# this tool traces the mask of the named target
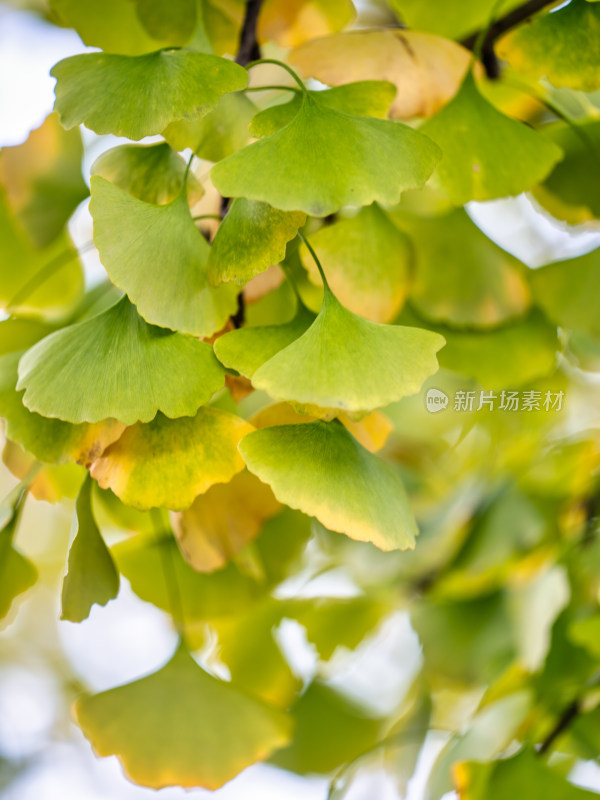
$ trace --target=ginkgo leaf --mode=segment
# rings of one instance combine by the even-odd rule
[[[303,226],[306,220],[306,214],[299,212],[289,212],[281,211],[264,203],[237,197],[233,202],[214,239],[208,260],[208,274],[211,281],[215,286],[224,281],[234,281],[243,284],[273,264],[277,264],[285,258],[287,243],[295,237],[299,228]]]
[[[75,537],[70,548],[68,558],[68,570],[63,581],[61,618],[73,622],[79,622],[88,617],[93,604],[105,605],[110,600],[116,597],[119,589],[119,574],[94,518],[91,503],[92,480],[88,477],[84,482],[77,498],[73,523],[75,530]]]
[[[315,95],[304,92],[300,110],[289,124],[218,163],[211,171],[212,181],[223,196],[242,197],[266,202],[277,208],[289,211],[304,211],[315,216],[326,216],[344,205],[366,205],[376,200],[390,204],[397,203],[403,190],[423,186],[441,155],[437,147],[428,138],[400,123],[351,115],[326,107]]]
[[[284,745],[290,738],[291,722],[285,713],[271,708],[228,684],[211,676],[198,666],[181,644],[172,659],[158,672],[125,685],[98,694],[80,698],[75,705],[76,720],[100,756],[117,755],[127,775],[137,783],[157,789],[173,785],[217,789],[249,765],[265,758],[275,749]]]
[[[71,463],[38,465],[34,456],[27,452],[17,443],[7,439],[2,452],[2,461],[14,476],[20,480],[26,480],[33,470],[37,470],[35,476],[29,487],[29,494],[37,500],[41,500],[54,504],[66,498],[72,499],[76,497],[86,474],[85,469],[77,464]]]
[[[258,36],[261,43],[272,40],[282,47],[286,48],[295,46],[304,41],[336,31],[340,30],[354,18],[356,12],[352,0],[265,0],[260,12],[258,27]]]
[[[374,322],[389,322],[398,312],[403,304],[409,289],[409,270],[412,257],[411,243],[376,203],[364,208],[355,216],[338,220],[334,224],[325,226],[311,236],[311,243],[322,264],[333,292],[345,308]],[[300,258],[314,284],[321,285],[318,269],[304,244],[300,248]]]
[[[88,53],[72,56],[57,63],[51,70],[51,75],[57,79],[55,108],[60,115],[62,124],[68,129],[82,123],[98,134],[110,133],[136,140],[159,133],[175,120],[197,118],[207,113],[223,94],[244,89],[247,84],[247,72],[235,63],[216,56],[184,50],[163,50],[140,56],[129,56],[106,53]]]
[[[246,327],[227,333],[216,340],[214,350],[219,361],[227,367],[235,370],[247,378],[251,378],[257,369],[281,350],[297,339],[308,329],[315,319],[315,315],[300,302],[297,311],[291,321],[280,325]]]
[[[473,223],[463,208],[451,210],[448,214],[427,218],[403,214],[394,217],[400,227],[408,233],[414,245],[415,274],[410,296],[411,302],[419,312],[430,319],[458,326],[491,327],[522,315],[527,311],[531,301],[524,265],[493,242]]]
[[[326,286],[321,310],[315,321],[305,333],[260,366],[251,376],[255,388],[264,390],[273,398],[326,409],[340,409],[347,412],[363,412],[387,405],[403,397],[418,392],[426,378],[436,372],[438,367],[435,355],[445,342],[439,334],[415,328],[380,324],[367,321],[344,308]]]
[[[13,546],[12,542],[19,516],[18,512],[10,509],[3,509],[9,519],[2,519],[2,528],[0,532],[0,620],[4,619],[8,613],[15,598],[31,587],[37,580],[37,570],[30,560],[23,555]]]
[[[600,300],[600,249],[595,249],[589,253],[575,258],[553,263],[531,272],[530,277],[534,299],[550,318],[563,327],[583,331],[600,338],[600,318],[597,311]]]
[[[92,197],[90,211],[94,220],[94,238],[100,257],[113,283],[124,290],[147,322],[202,337],[207,337],[224,327],[227,320],[237,309],[237,289],[233,286],[209,287],[207,265],[209,245],[192,220],[184,191],[168,204],[160,206],[138,200],[97,175],[91,179]]]
[[[458,206],[472,200],[486,200],[518,194],[529,189],[544,179],[563,155],[558,146],[527,126],[508,117],[497,110],[478,92],[473,75],[469,72],[455,97],[440,111],[421,126],[420,130],[436,142],[443,149],[444,157],[437,168],[434,180]]]
[[[310,424],[278,426],[255,431],[241,441],[239,448],[249,470],[270,486],[278,500],[315,517],[330,530],[341,532],[356,540],[371,542],[381,550],[405,549],[414,547],[417,530],[401,480],[392,467],[366,451],[337,420],[329,423],[318,421]]]
[[[144,27],[153,38],[159,41],[168,41],[175,45],[183,45],[188,42],[196,26],[197,18],[197,8],[199,4],[194,0],[172,0],[166,5],[160,0],[134,0],[138,17]]]
[[[219,161],[245,146],[250,138],[249,129],[250,121],[257,111],[256,107],[245,94],[238,92],[223,95],[212,110],[204,117],[194,120],[180,120],[169,124],[163,132],[163,136],[174,149],[180,151],[190,147],[199,158],[215,162]]]
[[[97,175],[129,193],[134,197],[147,203],[162,205],[171,202],[181,193],[186,173],[186,162],[163,141],[152,145],[121,145],[105,152],[95,160],[91,168],[91,176]],[[192,205],[202,197],[203,189],[191,171],[187,176],[187,188],[188,201]]]
[[[65,131],[59,121],[57,114],[51,113],[40,126],[32,131],[26,141],[18,146],[3,148],[0,154],[0,180],[7,193],[8,202],[33,243],[38,247],[43,247],[51,242],[60,232],[76,207],[87,196],[88,191],[81,172],[83,149],[79,130]]]
[[[0,355],[4,355],[25,350],[32,346],[38,341],[56,330],[55,326],[35,319],[30,319],[13,317],[0,322]]]
[[[41,249],[34,246],[10,210],[5,195],[0,186],[0,240],[2,244],[0,251],[0,307],[14,315],[39,317],[48,321],[60,319],[70,310],[81,297],[84,285],[82,268],[70,238],[64,233],[55,238],[49,245]]]
[[[390,110],[390,117],[405,119],[420,116],[429,117],[442,107],[456,92],[470,63],[471,54],[457,43],[431,34],[410,30],[361,30],[335,34],[306,42],[291,52],[288,60],[304,74],[332,86],[359,81],[389,81],[398,88]]]
[[[269,488],[245,469],[233,477],[230,483],[216,484],[197,497],[189,508],[171,516],[174,533],[184,558],[199,572],[211,572],[222,567],[247,544],[259,534],[265,521],[281,509]]]
[[[491,16],[494,12],[495,0],[460,0],[460,13],[457,13],[457,6],[453,3],[436,0],[433,6],[420,0],[389,0],[389,4],[404,25],[410,28],[429,31],[451,39],[460,39],[489,24]],[[505,0],[502,6],[502,12],[505,13],[515,6],[521,5],[521,0]]]
[[[598,54],[600,46],[600,8],[596,3],[585,0],[572,0],[551,13],[544,13],[511,31],[499,41],[497,46],[499,55],[520,73],[536,78],[545,77],[552,85],[590,92],[600,88],[600,72],[598,68]]]
[[[25,389],[23,402],[31,411],[72,422],[96,422],[112,417],[128,425],[137,421],[148,422],[160,411],[170,417],[194,414],[224,384],[224,372],[214,356],[211,346],[195,339],[147,324],[125,297],[109,309],[88,320],[57,331],[39,342],[20,359],[18,390]]]
[[[0,356],[0,416],[5,420],[7,436],[21,445],[40,461],[48,463],[59,463],[69,460],[88,466],[110,444],[119,438],[125,427],[122,423],[110,419],[92,424],[84,423],[76,425],[57,419],[49,419],[27,409],[23,404],[21,394],[15,390],[18,377],[17,370],[21,352]]]
[[[543,183],[533,188],[532,192],[536,200],[555,217],[572,224],[579,224],[600,219],[600,199],[597,189],[600,182],[600,160],[597,155],[600,148],[600,124],[598,120],[591,119],[575,123],[556,122],[542,127],[541,131],[564,150],[565,156],[556,166]]]
[[[338,420],[347,428],[355,439],[364,447],[371,452],[376,452],[384,446],[393,429],[392,423],[380,411],[374,411],[359,420],[352,419],[346,414],[342,413],[337,416]],[[264,407],[250,418],[249,422],[257,428],[264,428],[278,425],[299,424],[313,422],[319,417],[308,414],[301,414],[293,405],[283,402],[278,402]]]
[[[526,792],[530,800],[593,800],[598,797],[597,792],[583,789],[568,782],[561,773],[545,764],[537,754],[528,749],[522,751],[508,758],[486,763],[464,762],[455,765],[453,772],[455,785],[459,794],[459,800],[502,800],[515,794]]]
[[[50,7],[53,14],[62,25],[74,28],[87,46],[101,48],[107,52],[131,55],[138,55],[154,51],[163,46],[182,43],[180,31],[176,31],[176,41],[169,38],[157,39],[149,33],[138,13],[137,3],[120,0],[86,0],[85,4],[77,0],[50,0]]]
[[[317,92],[309,92],[309,96],[315,97],[320,103],[328,108],[352,115],[373,117],[385,119],[396,92],[393,84],[386,81],[374,80],[353,83]],[[301,109],[303,98],[301,92],[295,92],[290,101],[269,107],[256,115],[250,123],[250,132],[253,136],[261,138],[270,135],[290,123]]]
[[[148,424],[139,423],[127,429],[118,441],[108,447],[92,465],[91,474],[102,488],[110,488],[125,504],[141,509],[161,507],[177,510],[188,508],[196,497],[214,484],[227,482],[245,466],[237,450],[238,443],[244,435],[253,430],[252,426],[238,417],[217,408],[206,407],[199,409],[195,417],[167,418],[160,413]]]

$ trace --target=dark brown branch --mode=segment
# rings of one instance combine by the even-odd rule
[[[262,0],[248,0],[244,19],[241,31],[237,55],[235,60],[240,65],[244,66],[253,61],[260,59],[261,55],[260,50],[256,36],[257,23],[262,3]]]
[[[580,700],[577,699],[567,706],[561,715],[556,724],[542,743],[537,753],[543,755],[548,751],[558,737],[568,729],[575,720],[579,714],[581,709],[580,704]]]
[[[481,51],[481,59],[488,76],[493,79],[498,78],[500,73],[499,65],[494,50],[494,44],[499,37],[547,6],[556,5],[557,0],[529,0],[522,5],[512,10],[491,25],[483,41]],[[473,50],[482,31],[477,31],[462,40],[461,44],[468,49]]]

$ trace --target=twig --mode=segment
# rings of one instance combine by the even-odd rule
[[[539,747],[538,754],[541,755],[545,754],[550,748],[558,737],[567,730],[574,721],[580,712],[581,708],[579,699],[574,699],[565,709],[559,718],[556,724]]]
[[[246,12],[241,31],[237,55],[235,59],[236,63],[245,66],[252,61],[260,59],[261,55],[259,46],[256,35],[256,31],[258,19],[262,3],[262,0],[248,0],[246,7]]]

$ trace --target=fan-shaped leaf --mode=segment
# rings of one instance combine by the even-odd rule
[[[403,119],[419,116],[429,117],[454,96],[470,62],[471,54],[455,42],[423,32],[410,30],[391,30],[369,31],[362,30],[341,33],[312,40],[301,45],[289,54],[289,61],[305,75],[315,78],[326,84],[335,86],[356,81],[390,81],[398,89],[390,110],[390,116]]]
[[[19,514],[12,509],[5,508],[1,522],[2,528],[0,532],[0,620],[6,617],[15,598],[33,585],[37,579],[37,570],[34,565],[13,546],[12,541]]]
[[[339,220],[318,230],[311,238],[311,243],[321,262],[333,291],[345,308],[375,322],[389,322],[398,312],[402,306],[409,289],[409,270],[412,254],[410,242],[377,204],[362,209],[356,216]],[[300,249],[300,257],[313,282],[320,286],[321,280],[315,262],[303,244]]]
[[[460,13],[457,12],[457,6],[452,3],[435,1],[435,7],[420,0],[389,0],[390,5],[404,24],[410,28],[429,31],[453,39],[459,39],[487,25],[494,10],[495,0],[460,0]],[[521,0],[506,0],[501,7],[503,13],[518,5],[522,5]]]
[[[17,390],[25,389],[24,402],[31,411],[72,422],[96,422],[112,417],[126,424],[151,420],[159,410],[170,417],[194,414],[224,384],[224,372],[216,360],[210,346],[193,338],[148,325],[125,297],[107,310],[86,321],[63,329],[43,339],[24,355],[19,364],[19,379]]]
[[[285,212],[271,207],[265,203],[248,200],[244,198],[237,198],[233,203],[224,220],[219,227],[211,249],[208,261],[208,272],[211,282],[216,285],[224,281],[234,281],[243,284],[273,264],[277,264],[284,259],[287,243],[296,236],[298,229],[306,222],[306,215],[299,212]]]
[[[265,0],[259,19],[258,34],[261,42],[272,40],[284,48],[297,45],[304,41],[341,29],[352,20],[355,15],[354,4],[349,0]]]
[[[563,155],[558,146],[527,126],[508,117],[495,109],[478,91],[473,75],[469,72],[455,97],[433,117],[425,122],[420,130],[436,142],[443,150],[444,158],[437,168],[435,180],[456,204],[463,204],[470,200],[486,200],[518,194],[531,188],[545,178]]]
[[[140,784],[154,788],[176,785],[187,787],[201,786],[213,790],[221,786],[250,764],[263,759],[289,740],[291,723],[285,714],[269,707],[241,692],[231,685],[212,677],[198,666],[184,647],[180,646],[171,660],[158,672],[123,686],[79,699],[75,708],[76,720],[100,756],[117,755],[129,777]]]
[[[166,418],[161,414],[147,424],[139,423],[129,429],[92,464],[91,473],[102,488],[109,488],[127,505],[142,509],[161,507],[177,510],[188,508],[196,497],[214,484],[227,482],[245,466],[237,450],[238,441],[253,427],[241,419],[219,408],[200,408],[195,417]]]
[[[139,56],[128,56],[105,53],[86,53],[64,59],[54,66],[50,73],[57,79],[55,109],[59,112],[62,124],[68,129],[82,123],[97,133],[110,133],[136,140],[159,133],[175,120],[198,118],[207,113],[223,94],[244,89],[247,84],[247,73],[242,67],[220,57],[184,50],[166,50]]]
[[[185,193],[181,192],[171,203],[161,206],[144,203],[99,177],[93,177],[90,210],[94,219],[94,236],[101,259],[113,282],[125,291],[147,322],[198,336],[209,336],[221,329],[237,307],[237,289],[233,286],[209,287],[206,267],[210,247],[192,221]]]
[[[91,503],[91,494],[92,482],[88,477],[84,482],[77,498],[74,518],[75,536],[69,551],[68,562],[68,570],[63,582],[61,619],[77,622],[87,618],[94,604],[104,605],[110,600],[116,597],[119,589],[119,574],[94,518]]]
[[[319,421],[310,424],[277,426],[256,431],[245,437],[240,444],[240,451],[250,471],[270,486],[278,500],[315,517],[331,530],[343,533],[354,539],[371,542],[382,550],[413,548],[417,530],[401,481],[394,469],[363,448],[338,421],[327,423]]]
[[[251,377],[254,386],[267,392],[273,398],[326,409],[339,409],[349,412],[366,412],[384,406],[403,397],[418,392],[425,379],[437,371],[436,353],[444,344],[444,339],[437,334],[421,329],[372,323],[343,308],[330,290],[326,289],[321,310],[315,321],[306,332],[259,367]]]
[[[134,197],[145,202],[162,205],[172,201],[181,193],[186,171],[186,162],[164,142],[149,145],[121,145],[105,152],[91,166],[91,174],[99,176],[129,193]],[[187,189],[188,199],[191,205],[198,201],[203,193],[203,189],[191,171],[187,177]]]
[[[223,196],[242,197],[263,201],[283,210],[294,211],[301,210],[316,216],[325,216],[345,205],[366,205],[375,200],[391,204],[397,203],[403,190],[423,186],[440,157],[438,148],[420,133],[398,123],[349,115],[326,107],[315,95],[304,93],[300,110],[291,122],[273,134],[224,159],[211,170],[211,178]]]
[[[585,0],[573,0],[552,13],[544,13],[509,32],[498,44],[498,54],[519,72],[535,78],[545,77],[552,85],[590,92],[600,88],[600,71],[598,67],[598,54],[600,50],[600,8],[596,3]]]

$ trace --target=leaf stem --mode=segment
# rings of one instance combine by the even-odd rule
[[[287,91],[291,91],[295,93],[300,93],[300,90],[296,86],[276,85],[266,85],[264,86],[248,87],[243,91],[248,92],[257,92],[271,90]]]
[[[192,221],[196,221],[208,219],[212,219],[222,221],[222,218],[220,214],[216,214],[206,213],[208,214],[203,214],[192,217]]]
[[[305,245],[309,251],[318,269],[322,279],[324,287],[326,291],[331,291],[321,264],[319,259],[315,251],[312,246],[301,231],[298,231],[298,236]]]
[[[286,70],[292,77],[298,85],[303,94],[307,93],[306,87],[297,74],[290,66],[279,60],[270,58],[261,58],[247,64],[246,68],[248,69],[261,64],[272,64],[277,65]]]

